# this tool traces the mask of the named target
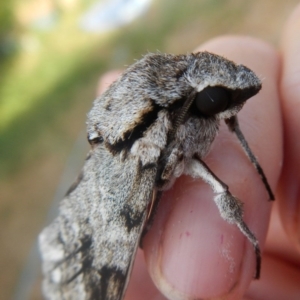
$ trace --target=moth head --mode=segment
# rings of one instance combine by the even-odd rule
[[[242,107],[246,100],[257,94],[261,87],[261,81],[253,71],[242,65],[238,65],[233,62],[222,57],[208,52],[201,52],[194,54],[194,62],[186,72],[186,78],[197,93],[196,94],[192,109],[197,111],[200,115],[207,117],[216,116],[220,119],[226,119],[236,114]]]

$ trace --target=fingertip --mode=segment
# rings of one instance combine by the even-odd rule
[[[300,180],[300,159],[299,155],[300,151],[300,145],[297,140],[299,135],[300,127],[299,119],[300,119],[300,55],[300,41],[299,37],[300,23],[300,3],[289,18],[286,24],[281,42],[282,58],[282,70],[280,87],[281,89],[281,100],[283,116],[285,141],[284,142],[284,165],[280,183],[280,212],[282,219],[282,223],[288,235],[296,248],[300,249],[300,220],[299,216],[300,210],[300,188],[299,184]]]
[[[283,93],[287,93],[292,98],[294,98],[295,89],[297,89],[299,95],[300,88],[299,81],[300,59],[300,55],[299,51],[300,47],[299,31],[300,25],[300,3],[295,9],[288,19],[285,27],[283,33],[281,41],[281,46],[283,57],[283,65],[281,86],[285,89]]]
[[[272,62],[273,67],[278,68],[278,53],[273,46],[266,42],[262,40],[250,36],[230,35],[223,35],[210,40],[197,48],[196,51],[208,51],[213,52],[232,60],[237,63],[241,63],[245,64],[250,63],[253,68],[260,66],[260,61],[264,61],[266,60]]]
[[[105,73],[101,76],[98,82],[96,93],[96,95],[100,95],[116,80],[117,80],[122,72],[121,70],[113,70]]]
[[[270,255],[264,255],[263,259],[264,263],[264,271],[259,281],[253,281],[247,291],[246,295],[246,299],[285,299],[294,300],[299,299],[300,291],[299,285],[300,279],[300,275],[298,269],[293,265],[277,257]]]

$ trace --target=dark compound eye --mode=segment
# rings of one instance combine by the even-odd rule
[[[225,88],[219,87],[208,87],[196,94],[195,101],[196,106],[199,111],[200,112],[204,115],[208,116],[212,116],[220,112],[224,111],[227,107],[229,103],[230,97],[229,93]]]

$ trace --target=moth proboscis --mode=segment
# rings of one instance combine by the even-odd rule
[[[133,262],[140,238],[147,229],[146,223],[150,222],[147,210],[154,194],[154,206],[157,206],[159,195],[171,186],[180,175],[187,174],[195,178],[201,178],[210,185],[215,193],[214,200],[223,219],[237,226],[254,247],[256,256],[256,269],[255,278],[259,278],[261,257],[258,240],[243,220],[242,202],[232,195],[225,184],[216,176],[203,161],[218,131],[221,119],[225,121],[231,131],[235,133],[247,155],[260,175],[271,200],[274,196],[262,169],[250,149],[238,125],[237,114],[247,100],[261,90],[261,82],[254,72],[242,65],[238,65],[220,56],[206,52],[184,55],[148,54],[131,66],[95,101],[87,122],[88,139],[92,147],[88,155],[80,177],[61,202],[59,216],[39,235],[39,240],[43,264],[43,292],[46,299],[87,299],[118,300],[123,299],[130,275]]]

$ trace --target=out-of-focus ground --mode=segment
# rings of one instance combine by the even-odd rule
[[[185,53],[191,51],[201,43],[215,36],[225,34],[244,34],[261,38],[275,45],[279,43],[280,36],[285,20],[299,1],[293,0],[209,0],[122,1],[111,1],[108,5],[104,1],[62,0],[58,1],[44,0],[15,0],[11,6],[0,4],[0,9],[5,6],[5,14],[10,10],[14,24],[3,34],[0,30],[0,243],[0,299],[10,299],[17,295],[16,287],[20,281],[20,275],[26,264],[37,235],[44,225],[68,158],[80,133],[84,135],[86,114],[94,98],[98,79],[101,74],[112,68],[121,68],[132,63],[144,53],[157,51],[175,53]],[[20,299],[41,299],[38,280],[26,296]],[[84,158],[84,154],[72,157],[76,170]],[[0,24],[9,15],[0,14]],[[81,150],[85,147],[79,138]],[[106,5],[101,7],[98,2]]]

